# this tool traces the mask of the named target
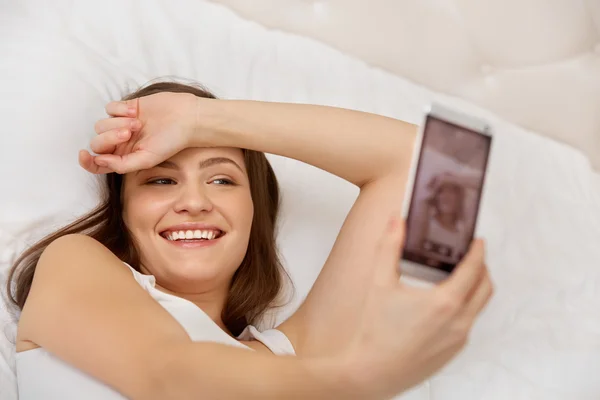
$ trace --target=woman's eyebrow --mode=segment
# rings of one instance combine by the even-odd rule
[[[199,164],[199,169],[207,168],[215,165],[222,164],[231,164],[235,166],[241,172],[243,172],[242,168],[234,161],[232,159],[224,157],[213,157],[201,161]],[[176,163],[167,160],[162,162],[152,168],[162,168],[178,170],[180,169]],[[135,175],[142,171],[138,170]]]
[[[243,172],[242,169],[236,162],[229,158],[223,157],[212,157],[214,158],[209,158],[201,161],[199,165],[199,168],[207,168],[214,165],[221,164],[231,164],[235,166],[241,172]]]

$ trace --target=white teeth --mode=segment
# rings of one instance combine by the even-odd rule
[[[181,240],[184,239],[188,240],[193,239],[201,239],[212,240],[216,238],[219,232],[212,230],[189,230],[185,231],[173,231],[166,233],[165,238],[171,241]]]

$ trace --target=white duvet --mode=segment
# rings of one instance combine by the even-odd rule
[[[90,208],[96,200],[93,179],[77,167],[77,149],[87,146],[95,119],[102,117],[104,104],[152,78],[169,75],[199,80],[222,97],[328,104],[369,111],[420,123],[424,106],[434,100],[488,119],[496,133],[477,234],[487,238],[489,266],[497,288],[495,297],[477,325],[467,348],[456,360],[429,381],[398,398],[415,400],[600,399],[600,245],[600,180],[581,153],[510,124],[468,104],[432,92],[364,64],[312,40],[269,30],[240,18],[220,6],[198,0],[6,1],[0,1],[0,119],[2,123],[0,221],[0,274],[4,274],[20,249],[56,225]],[[358,191],[338,178],[296,161],[271,157],[281,182],[284,196],[280,244],[285,261],[296,283],[299,298],[281,317],[289,313],[311,286]],[[16,399],[13,345],[15,324],[3,306],[0,312],[0,400]]]

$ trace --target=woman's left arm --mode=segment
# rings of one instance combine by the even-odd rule
[[[283,156],[304,162],[329,172],[363,188],[369,183],[390,175],[405,174],[412,152],[416,129],[414,125],[395,119],[369,113],[333,107],[315,105],[238,100],[222,100],[200,99],[198,121],[201,128],[196,145],[203,146],[206,142],[206,130],[220,137],[213,140],[222,146],[239,147]]]
[[[337,108],[312,105],[271,103],[252,101],[207,100],[200,108],[199,125],[207,124],[203,131],[215,131],[220,145],[245,148],[279,155],[302,161],[334,174],[358,186],[360,193],[345,221],[332,250],[317,280],[300,308],[279,327],[290,339],[299,355],[315,355],[338,351],[346,345],[356,324],[366,293],[373,271],[372,261],[368,255],[376,244],[377,232],[382,232],[391,213],[400,215],[405,187],[417,128],[406,122],[373,114]],[[205,135],[199,134],[197,145],[202,145]]]

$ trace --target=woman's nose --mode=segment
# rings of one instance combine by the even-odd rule
[[[212,211],[213,205],[205,189],[201,183],[197,185],[187,185],[185,186],[181,185],[181,189],[180,191],[174,207],[177,213],[186,212],[192,214],[198,214],[204,212]]]

